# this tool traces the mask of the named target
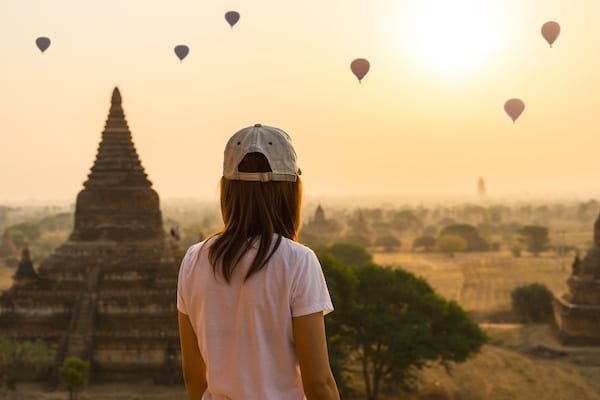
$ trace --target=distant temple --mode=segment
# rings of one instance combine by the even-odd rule
[[[323,208],[320,203],[315,210],[314,217],[305,225],[304,229],[310,231],[326,234],[333,234],[339,232],[342,228],[340,224],[335,220],[326,218],[325,213]]]
[[[22,251],[21,259],[18,265],[15,273],[12,277],[15,285],[26,285],[37,281],[37,275],[34,269],[29,250],[26,244]]]
[[[484,181],[483,177],[479,177],[477,184],[477,193],[478,195],[483,196],[486,194],[486,190],[485,181]]]
[[[594,245],[583,259],[576,255],[572,267],[572,273],[568,280],[569,292],[560,297],[556,297],[553,302],[555,319],[559,329],[561,341],[565,344],[580,345],[600,345],[600,215],[594,224]]]
[[[36,273],[27,248],[23,249],[21,261],[13,278],[14,286],[0,295],[0,335],[26,340],[43,339],[57,351],[57,366],[65,357],[72,356],[91,361],[91,380],[106,380],[150,378],[160,382],[180,381],[180,361],[176,301],[177,270],[183,253],[177,241],[164,231],[158,197],[140,162],[123,112],[119,90],[114,88],[110,110],[94,165],[77,198],[74,227],[69,239],[44,260]]]
[[[315,214],[313,218],[312,223],[319,225],[326,224],[327,219],[326,221],[324,210],[321,205],[320,203],[315,210]]]

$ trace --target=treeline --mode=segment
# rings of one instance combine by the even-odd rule
[[[461,251],[486,251],[509,250],[519,257],[524,250],[536,254],[549,250],[556,250],[564,254],[578,247],[585,247],[587,243],[550,242],[550,237],[555,226],[567,225],[574,229],[589,230],[600,209],[600,203],[594,199],[580,202],[539,204],[535,203],[509,204],[465,204],[430,206],[368,207],[350,209],[333,206],[322,207],[320,215],[312,205],[304,209],[304,220],[299,239],[308,246],[330,245],[337,242],[351,243],[375,251],[393,252],[398,251],[438,251],[450,254]],[[16,266],[23,244],[28,243],[33,257],[38,264],[59,245],[67,239],[73,227],[73,209],[54,207],[12,207],[0,205],[0,264]],[[163,205],[163,218],[166,232],[175,231],[184,249],[220,228],[220,218],[217,204],[189,201]]]
[[[306,218],[300,234],[300,240],[310,246],[346,242],[380,252],[413,251],[437,251],[451,254],[461,251],[492,251],[507,250],[519,257],[524,250],[538,256],[542,251],[555,250],[563,254],[591,244],[591,233],[589,243],[567,243],[564,236],[566,226],[572,231],[591,231],[591,227],[600,210],[600,204],[594,200],[571,204],[530,205],[478,205],[468,204],[427,208],[421,206],[398,208],[359,208],[352,210],[318,207],[311,217]],[[562,237],[553,244],[551,240],[551,234]]]
[[[4,264],[15,268],[18,263],[22,248],[27,245],[36,260],[40,261],[47,257],[51,252],[68,238],[73,226],[73,214],[69,212],[58,212],[60,213],[45,216],[40,219],[36,219],[11,225],[3,229],[0,234],[0,264]]]

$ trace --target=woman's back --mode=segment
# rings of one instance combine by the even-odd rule
[[[321,268],[313,251],[289,239],[283,237],[276,250],[263,268],[245,280],[246,274],[258,248],[257,242],[242,256],[228,284],[211,266],[208,255],[214,237],[205,242],[197,244],[189,249],[181,266],[178,293],[178,307],[180,312],[189,315],[191,324],[196,334],[199,348],[206,365],[208,389],[202,399],[257,399],[266,400],[305,399],[294,341],[292,318],[319,312],[328,312],[333,309]]]

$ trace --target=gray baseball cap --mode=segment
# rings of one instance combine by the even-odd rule
[[[265,182],[270,181],[296,181],[301,172],[297,165],[295,151],[292,145],[290,136],[284,131],[278,128],[257,124],[242,129],[234,134],[228,141],[224,152],[223,177],[230,180],[257,181]],[[240,172],[238,166],[248,153],[260,153],[265,156],[271,168],[271,172]]]

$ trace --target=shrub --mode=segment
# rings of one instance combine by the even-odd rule
[[[5,337],[0,337],[0,378],[3,384],[10,388],[14,388],[17,382],[38,380],[43,378],[50,370],[55,355],[44,341],[20,341]]]
[[[479,231],[473,226],[466,224],[453,224],[444,227],[440,232],[440,236],[452,235],[461,237],[466,243],[465,251],[488,251],[490,247],[489,243],[481,237]]]
[[[413,240],[413,249],[423,248],[426,252],[430,251],[434,248],[436,243],[436,239],[433,236],[425,234]]]
[[[437,239],[435,247],[437,251],[448,253],[452,257],[454,254],[454,252],[462,251],[467,248],[467,242],[461,237],[457,235],[442,235]]]
[[[534,256],[538,256],[540,252],[547,250],[549,247],[550,242],[549,235],[549,231],[547,227],[533,225],[529,225],[525,226],[518,231],[519,236],[519,240],[527,249],[527,251],[531,252]]]
[[[396,251],[400,248],[402,244],[400,240],[396,236],[389,234],[391,235],[385,235],[378,237],[375,241],[374,245],[377,247],[383,248],[384,251],[389,252]]]
[[[328,255],[334,258],[346,266],[353,268],[356,268],[366,264],[372,263],[373,259],[372,255],[368,251],[361,247],[353,244],[345,243],[337,243],[328,247],[320,249],[317,249],[317,253],[324,255]]]
[[[88,385],[88,375],[90,367],[90,361],[85,361],[75,357],[69,357],[64,360],[62,365],[59,370],[59,374],[62,381],[70,392],[70,399],[72,400],[76,399],[76,393],[84,388]]]
[[[515,312],[525,319],[531,322],[543,322],[551,320],[553,316],[553,310],[552,306],[553,296],[552,292],[544,285],[539,283],[534,283],[529,285],[523,286],[516,289],[512,292],[512,307]]]

